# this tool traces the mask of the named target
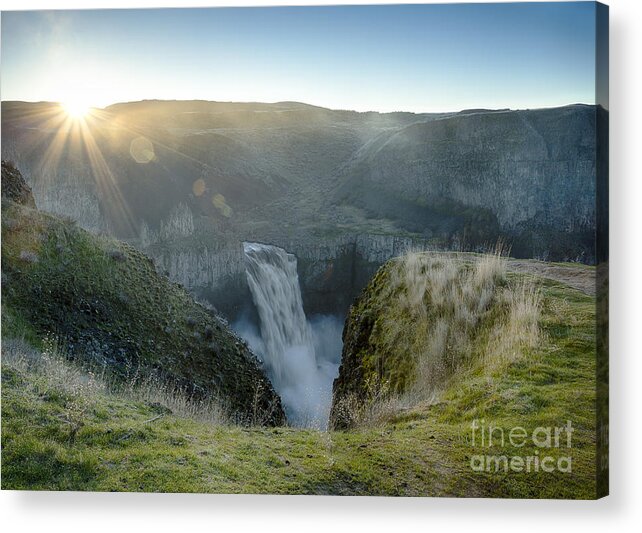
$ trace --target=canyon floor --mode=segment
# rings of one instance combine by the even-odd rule
[[[477,364],[453,378],[435,401],[391,416],[375,427],[325,432],[283,427],[266,428],[219,425],[177,415],[154,403],[133,400],[117,394],[87,392],[84,397],[69,393],[64,386],[4,357],[2,368],[2,397],[3,489],[239,493],[378,495],[419,496],[492,496],[522,498],[593,498],[595,494],[595,416],[595,296],[551,278],[582,278],[594,275],[594,268],[539,264],[527,269],[540,278],[543,295],[542,342],[527,358],[493,371]],[[528,428],[556,426],[570,419],[574,428],[572,449],[550,449],[551,456],[572,456],[572,472],[476,472],[471,467],[471,457],[476,454],[529,456],[540,452],[530,443],[523,447],[482,448],[471,446],[471,421],[483,419],[507,430],[517,425]]]

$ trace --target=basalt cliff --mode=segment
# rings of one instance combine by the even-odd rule
[[[472,110],[455,113],[362,113],[325,109],[295,102],[238,104],[197,101],[145,101],[114,105],[92,113],[81,126],[67,122],[57,104],[12,102],[2,103],[2,156],[13,161],[23,172],[40,209],[72,218],[84,229],[121,238],[150,255],[169,276],[219,306],[230,317],[240,313],[247,296],[241,242],[264,242],[279,245],[298,256],[304,303],[308,312],[346,312],[350,303],[382,263],[408,248],[480,250],[502,238],[516,257],[595,263],[596,120],[607,112],[595,106],[579,105],[537,110]]]

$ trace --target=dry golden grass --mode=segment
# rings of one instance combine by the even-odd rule
[[[504,291],[502,297],[508,309],[505,317],[492,329],[484,356],[484,364],[491,369],[495,369],[519,359],[530,348],[534,347],[540,340],[542,335],[538,324],[541,308],[541,294],[531,281],[522,280],[514,286]]]
[[[387,378],[369,381],[369,399],[366,403],[348,402],[343,408],[353,411],[349,417],[359,426],[378,425],[394,414],[417,405],[435,402],[451,377],[474,364],[481,364],[490,372],[514,361],[528,352],[540,339],[539,321],[541,302],[540,293],[531,280],[507,278],[506,260],[499,245],[493,253],[480,255],[410,252],[396,259],[389,269],[388,288],[380,295],[385,302],[380,309],[374,334],[380,356],[375,358],[378,374]]]
[[[162,411],[170,412],[179,417],[217,425],[230,423],[222,403],[213,400],[195,400],[189,397],[180,389],[167,385],[154,376],[141,376],[134,372],[126,382],[116,380],[104,369],[97,371],[82,368],[70,362],[54,337],[48,337],[44,339],[42,350],[36,350],[23,341],[14,339],[4,339],[2,343],[2,365],[37,377],[36,384],[45,395],[48,389],[62,391],[71,396],[69,417],[80,418],[99,396],[113,396],[130,401],[141,402],[156,406]]]

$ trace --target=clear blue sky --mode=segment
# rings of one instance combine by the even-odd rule
[[[268,101],[294,100],[333,108],[386,111],[398,110],[421,111],[457,110],[470,107],[515,108],[555,106],[576,102],[594,103],[595,69],[595,5],[591,2],[569,3],[477,4],[310,7],[71,11],[2,13],[2,65],[1,96],[3,100],[60,101],[78,98],[100,107],[116,102],[150,98],[237,101]]]

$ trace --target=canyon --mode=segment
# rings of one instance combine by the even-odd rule
[[[39,209],[72,218],[83,228],[125,240],[156,260],[158,270],[191,290],[233,321],[245,314],[256,320],[245,275],[243,241],[273,244],[296,256],[305,313],[345,316],[350,304],[381,264],[408,249],[481,251],[503,238],[514,257],[594,263],[596,122],[604,110],[587,104],[536,110],[469,110],[453,113],[363,113],[326,109],[295,102],[269,104],[192,101],[144,101],[118,104],[94,111],[80,128],[64,121],[57,103],[2,102],[3,159],[12,160],[26,177]]]

